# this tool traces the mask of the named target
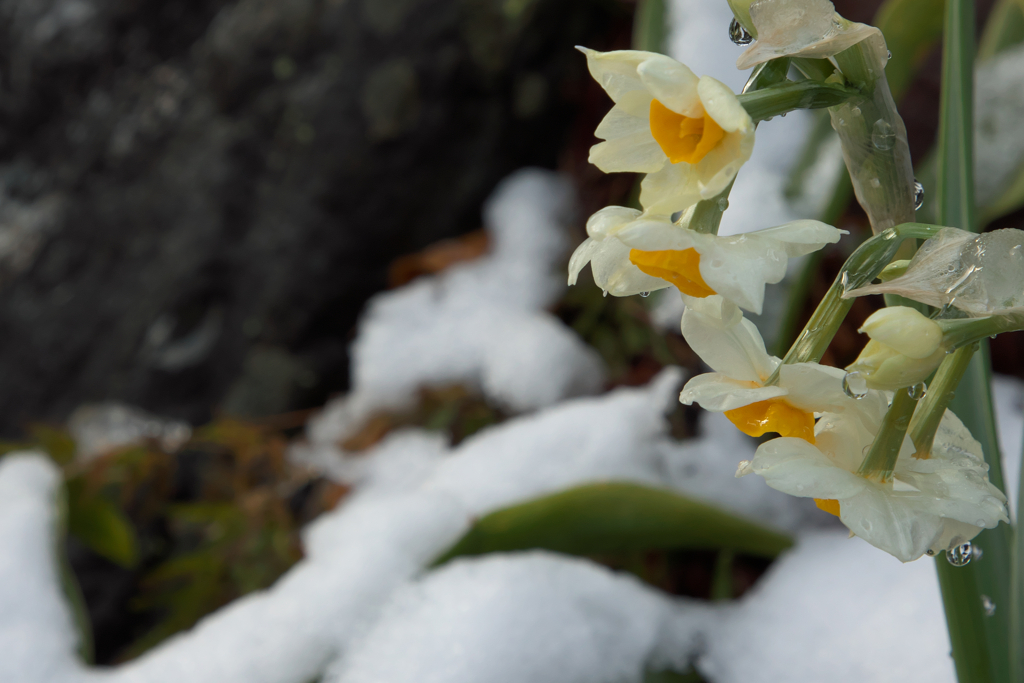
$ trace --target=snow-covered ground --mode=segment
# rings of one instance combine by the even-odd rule
[[[86,668],[77,658],[73,614],[62,593],[57,548],[59,473],[41,454],[18,454],[0,459],[0,683],[305,683],[322,675],[328,683],[500,683],[639,682],[645,669],[698,667],[712,683],[797,683],[928,680],[938,683],[955,681],[934,568],[928,559],[905,565],[848,534],[808,501],[777,494],[755,478],[734,479],[735,464],[752,456],[755,445],[718,415],[704,415],[701,438],[679,443],[669,436],[664,415],[675,403],[683,372],[668,368],[646,386],[594,396],[603,382],[599,359],[546,309],[563,291],[565,274],[559,268],[568,248],[562,228],[574,202],[563,180],[545,171],[525,171],[508,179],[492,198],[486,215],[493,246],[489,256],[379,296],[368,306],[353,353],[354,392],[325,409],[292,456],[353,484],[354,492],[340,508],[317,519],[304,533],[306,557],[272,587],[238,600],[129,664],[109,669]],[[745,597],[729,604],[676,599],[583,559],[535,551],[464,558],[434,570],[428,566],[483,514],[566,487],[610,479],[667,488],[794,534],[797,542]],[[439,436],[412,428],[395,433],[356,458],[336,445],[376,409],[401,407],[421,384],[467,382],[519,415],[451,447]],[[739,176],[725,224],[730,233],[765,227],[796,217],[781,200],[782,172],[797,152],[809,118],[793,115],[760,127],[754,156]],[[725,38],[729,15],[725,2],[675,0],[672,48],[676,57],[738,89],[745,77],[730,66],[740,51]],[[1022,385],[1000,378],[995,390],[1008,481],[1016,482],[1020,469]]]

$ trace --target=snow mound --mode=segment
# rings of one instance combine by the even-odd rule
[[[569,246],[563,225],[574,207],[569,183],[550,172],[530,168],[513,174],[499,186],[485,208],[485,223],[493,245],[490,253],[481,259],[452,267],[436,276],[423,277],[402,288],[374,296],[360,322],[358,337],[352,346],[352,393],[332,403],[310,424],[309,437],[315,443],[334,443],[345,438],[375,411],[408,406],[422,385],[462,383],[483,391],[489,398],[518,412],[542,408],[569,397],[595,393],[603,386],[604,370],[599,355],[546,310],[566,287],[561,269]]]
[[[353,645],[353,654],[325,677],[325,683],[510,683],[623,683],[642,680],[644,668],[666,631],[676,606],[671,601],[628,576],[614,573],[589,562],[538,552],[457,561],[396,592],[372,629]],[[677,626],[671,632],[679,639],[675,644],[687,658],[695,655],[700,624],[691,614],[688,633]]]
[[[777,681],[792,683],[849,682],[898,683],[927,680],[936,683],[956,682],[935,569],[931,560],[903,564],[859,539],[832,532],[804,533],[797,547],[779,559],[750,595],[744,598],[736,608],[723,611],[723,617],[709,634],[706,651],[697,665],[706,678],[717,683],[766,683]]]

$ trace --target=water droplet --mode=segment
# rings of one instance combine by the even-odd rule
[[[922,184],[915,178],[913,188],[913,198],[915,211],[920,210],[923,205],[925,192]]]
[[[988,596],[983,594],[979,597],[981,597],[982,606],[986,616],[990,617],[995,615],[996,610],[996,605],[992,599]]]
[[[932,557],[936,554],[934,550],[930,549],[927,549],[925,553],[927,556]]]
[[[887,151],[892,149],[895,143],[895,133],[891,124],[883,119],[877,119],[873,126],[872,133],[872,143],[876,149],[883,151]]]
[[[682,217],[684,212],[682,211],[677,211],[671,215],[670,220],[674,223],[678,223]]]
[[[872,178],[869,182],[872,188],[877,189],[881,187],[880,179],[876,177],[877,178]]]
[[[608,290],[603,290],[603,297],[607,297],[608,295]]]
[[[920,400],[925,397],[927,389],[926,383],[922,381],[912,386],[907,388],[908,395],[915,401]]]
[[[863,376],[860,372],[855,371],[847,373],[843,378],[842,383],[842,388],[845,394],[851,398],[856,399],[861,399],[868,395],[868,388],[867,383]]]
[[[986,527],[986,525],[985,520],[979,519],[978,521],[977,519],[975,525],[981,527]]]
[[[887,51],[887,60],[891,60],[892,56],[892,55],[891,51]]]
[[[889,228],[881,233],[882,239],[886,241],[891,241],[897,237],[897,233],[894,228]]]
[[[973,545],[969,542],[965,542],[949,549],[946,553],[947,560],[952,566],[961,567],[966,565],[971,561],[973,554]]]
[[[718,209],[722,212],[726,211],[729,207],[729,202],[727,198],[723,197],[718,199],[717,204]]]
[[[753,42],[753,37],[739,22],[736,18],[733,18],[730,23],[729,28],[729,36],[731,41],[737,45],[747,45]]]
[[[650,296],[650,292],[648,291],[643,291],[645,292],[641,292],[640,295],[642,298],[646,298]]]

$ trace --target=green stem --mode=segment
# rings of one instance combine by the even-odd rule
[[[917,223],[905,223],[890,229],[865,241],[847,260],[837,277],[778,367],[765,384],[774,386],[778,381],[781,365],[805,362],[816,362],[820,360],[852,305],[852,300],[842,298],[845,292],[870,283],[891,261],[905,239],[927,239],[935,235],[941,227]]]
[[[910,426],[910,435],[918,454],[930,454],[935,434],[943,416],[951,401],[976,349],[976,344],[960,348],[946,356],[938,368],[925,396]]]
[[[788,82],[752,91],[742,93],[737,97],[748,113],[755,122],[769,119],[799,109],[814,109],[834,107],[861,95],[858,90],[844,86],[819,82],[811,80],[796,82]]]
[[[891,481],[894,468],[917,402],[908,389],[904,388],[896,391],[891,404],[876,435],[869,452],[860,466],[858,474],[884,482]]]
[[[1024,314],[1020,313],[1006,315],[996,315],[984,318],[940,320],[936,321],[943,330],[943,345],[950,349],[956,349],[961,347],[1001,333],[1024,330]]]
[[[729,204],[728,198],[735,181],[734,179],[719,195],[707,200],[702,200],[695,206],[693,215],[687,225],[688,229],[701,233],[717,235],[719,230],[722,217]]]

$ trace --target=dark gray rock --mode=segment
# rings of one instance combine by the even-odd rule
[[[384,286],[386,266],[395,256],[479,226],[479,206],[498,180],[519,165],[554,166],[585,87],[586,69],[573,44],[605,45],[630,19],[621,5],[582,0],[0,0],[0,433],[15,434],[29,419],[61,419],[82,401],[119,400],[173,417],[201,423],[218,406],[247,414],[311,406],[347,386],[347,344],[358,312],[367,297]]]

